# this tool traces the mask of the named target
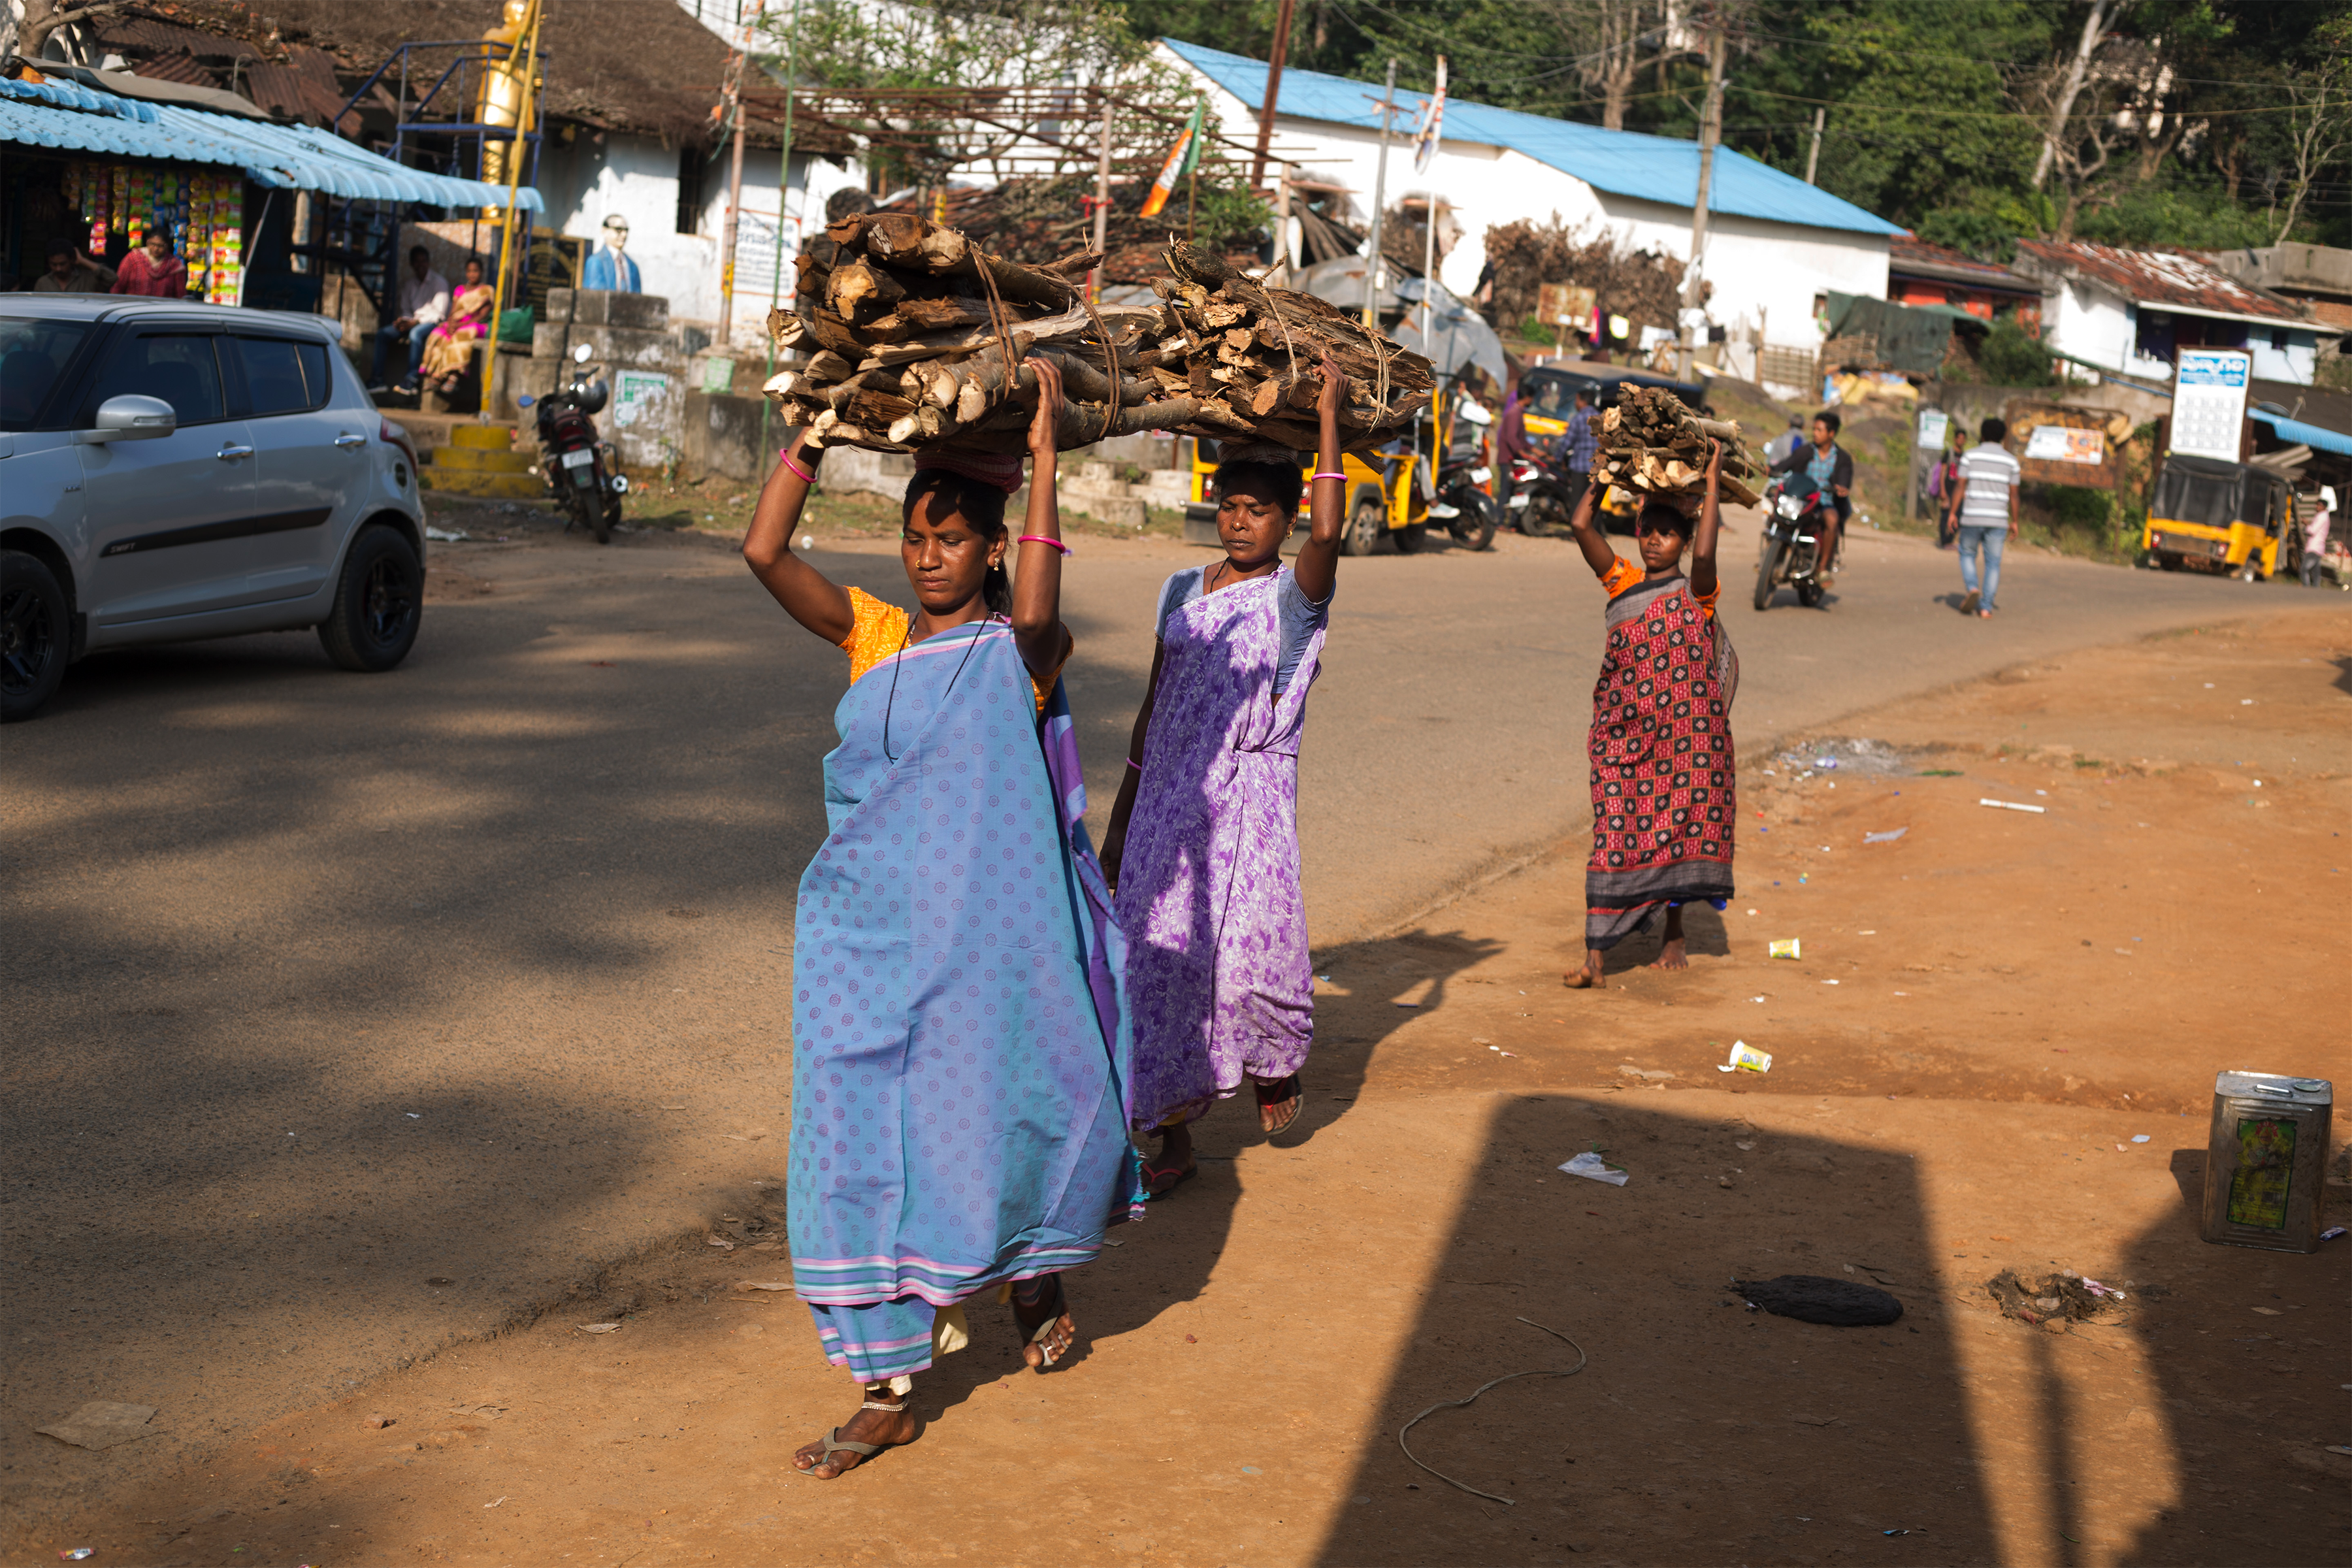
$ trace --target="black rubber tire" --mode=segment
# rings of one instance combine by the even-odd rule
[[[1428,531],[1425,523],[1412,523],[1393,531],[1395,546],[1401,553],[1421,553],[1428,548]]]
[[[1519,522],[1521,531],[1530,537],[1557,538],[1568,534],[1572,510],[1564,489],[1548,481],[1539,481],[1530,487],[1528,505],[1522,511]]]
[[[1342,553],[1351,556],[1370,556],[1377,552],[1388,532],[1386,513],[1381,502],[1367,496],[1356,501],[1350,509],[1341,538]]]
[[[420,626],[424,574],[422,563],[408,540],[393,528],[377,524],[362,530],[348,551],[329,617],[316,630],[329,658],[343,669],[372,673],[386,671],[400,664],[413,647]]]
[[[594,515],[593,532],[599,545],[609,544],[613,531],[622,519],[622,500],[608,489],[590,499],[588,503]]]
[[[1759,612],[1769,609],[1775,593],[1775,575],[1781,555],[1787,547],[1785,542],[1768,538],[1762,549],[1758,575],[1752,597],[1752,607]]]
[[[1496,529],[1496,510],[1491,498],[1483,492],[1465,488],[1454,499],[1459,514],[1448,523],[1449,531],[1455,541],[1471,552],[1483,552],[1490,549]]]
[[[68,596],[47,563],[31,554],[11,550],[0,552],[0,722],[29,719],[57,692],[70,656],[72,636]]]
[[[1802,607],[1812,608],[1820,605],[1824,596],[1824,591],[1817,581],[1809,580],[1797,584],[1798,601]]]

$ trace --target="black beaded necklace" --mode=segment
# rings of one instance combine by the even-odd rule
[[[919,611],[909,615],[899,649],[893,657],[893,678],[886,701],[885,725],[882,744],[887,761],[895,766],[900,755],[891,752],[889,745],[890,725],[895,703],[895,695],[904,654],[910,639],[913,622]],[[997,616],[990,615],[983,616],[969,641],[966,651],[960,661],[942,697],[942,706],[980,640],[981,633]]]

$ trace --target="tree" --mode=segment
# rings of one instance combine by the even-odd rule
[[[2055,84],[2046,89],[2047,113],[2042,149],[2032,174],[2032,188],[2041,190],[2055,164],[2062,159],[2061,145],[2068,141],[2068,123],[2087,79],[2094,57],[2105,41],[2119,14],[2129,6],[2131,0],[2091,0],[2074,54],[2062,68]],[[2105,150],[2103,142],[2099,148],[2098,166],[2105,166]]]
[[[2337,18],[2315,39],[2319,52],[2315,66],[2284,84],[2288,143],[2293,169],[2286,208],[2271,237],[2273,244],[2287,237],[2319,171],[2352,145],[2352,19]]]
[[[5,48],[27,59],[38,61],[50,37],[61,29],[119,12],[128,0],[22,0],[22,17],[10,22],[7,31],[15,33],[14,40],[0,37]]]

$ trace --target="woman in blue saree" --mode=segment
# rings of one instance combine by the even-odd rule
[[[840,745],[824,759],[828,834],[800,884],[794,939],[793,1108],[786,1192],[796,1292],[811,1307],[826,1357],[859,1380],[865,1401],[851,1421],[793,1456],[797,1471],[826,1480],[918,1435],[908,1399],[913,1375],[967,1342],[961,1302],[985,1290],[1012,1300],[1027,1363],[1042,1372],[1068,1352],[1076,1335],[1059,1274],[1097,1256],[1106,1225],[1140,1201],[1136,1156],[1126,1134],[1131,1035],[1124,1016],[1123,953],[1100,869],[1082,824],[1086,798],[1060,671],[1074,646],[1057,608],[1062,556],[1054,477],[1060,381],[1052,365],[1036,362],[1042,394],[1027,442],[1034,464],[1017,584],[1007,582],[1004,498],[1021,479],[1016,458],[926,457],[906,492],[901,554],[919,610],[911,614],[830,582],[790,549],[820,449],[802,437],[766,482],[742,551],[752,571],[794,620],[850,654],[852,685],[835,712]]]

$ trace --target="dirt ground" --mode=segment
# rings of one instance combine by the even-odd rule
[[[785,1457],[855,1407],[785,1289],[781,1170],[711,1197],[710,1231],[662,1243],[518,1331],[457,1349],[250,1433],[213,1467],[115,1498],[42,1544],[121,1564],[983,1563],[2323,1563],[2352,1549],[2352,1389],[2343,1352],[2350,1242],[2310,1257],[2208,1247],[2193,1229],[2213,1072],[2239,1067],[2346,1079],[2352,802],[2352,653],[2340,615],[2288,613],[2074,654],[1853,718],[1740,769],[1740,900],[1693,920],[1690,970],[1653,970],[1654,936],[1619,949],[1599,994],[1560,989],[1580,931],[1580,845],[1474,890],[1399,934],[1318,952],[1325,995],[1302,1126],[1269,1142],[1229,1106],[1202,1125],[1204,1172],[1072,1280],[1084,1351],[1045,1376],[1021,1372],[1006,1308],[976,1308],[973,1345],[919,1381],[922,1440],[829,1485],[792,1476]],[[1906,1306],[1892,1327],[1832,1330],[1744,1310],[1727,1285],[1790,1271],[1876,1281]],[[2121,1309],[2056,1332],[2000,1316],[1985,1283],[2007,1268],[2036,1280],[2067,1268],[2126,1291]],[[1400,1426],[1505,1373],[1575,1366],[1577,1352],[1575,1376],[1520,1378],[1413,1427],[1412,1452],[1493,1500],[1455,1489],[1399,1452]],[[1590,1149],[1631,1173],[1620,1189],[1555,1169]],[[1773,1054],[1768,1075],[1714,1072],[1736,1040]],[[2329,1222],[2352,1211],[2339,1121]]]

